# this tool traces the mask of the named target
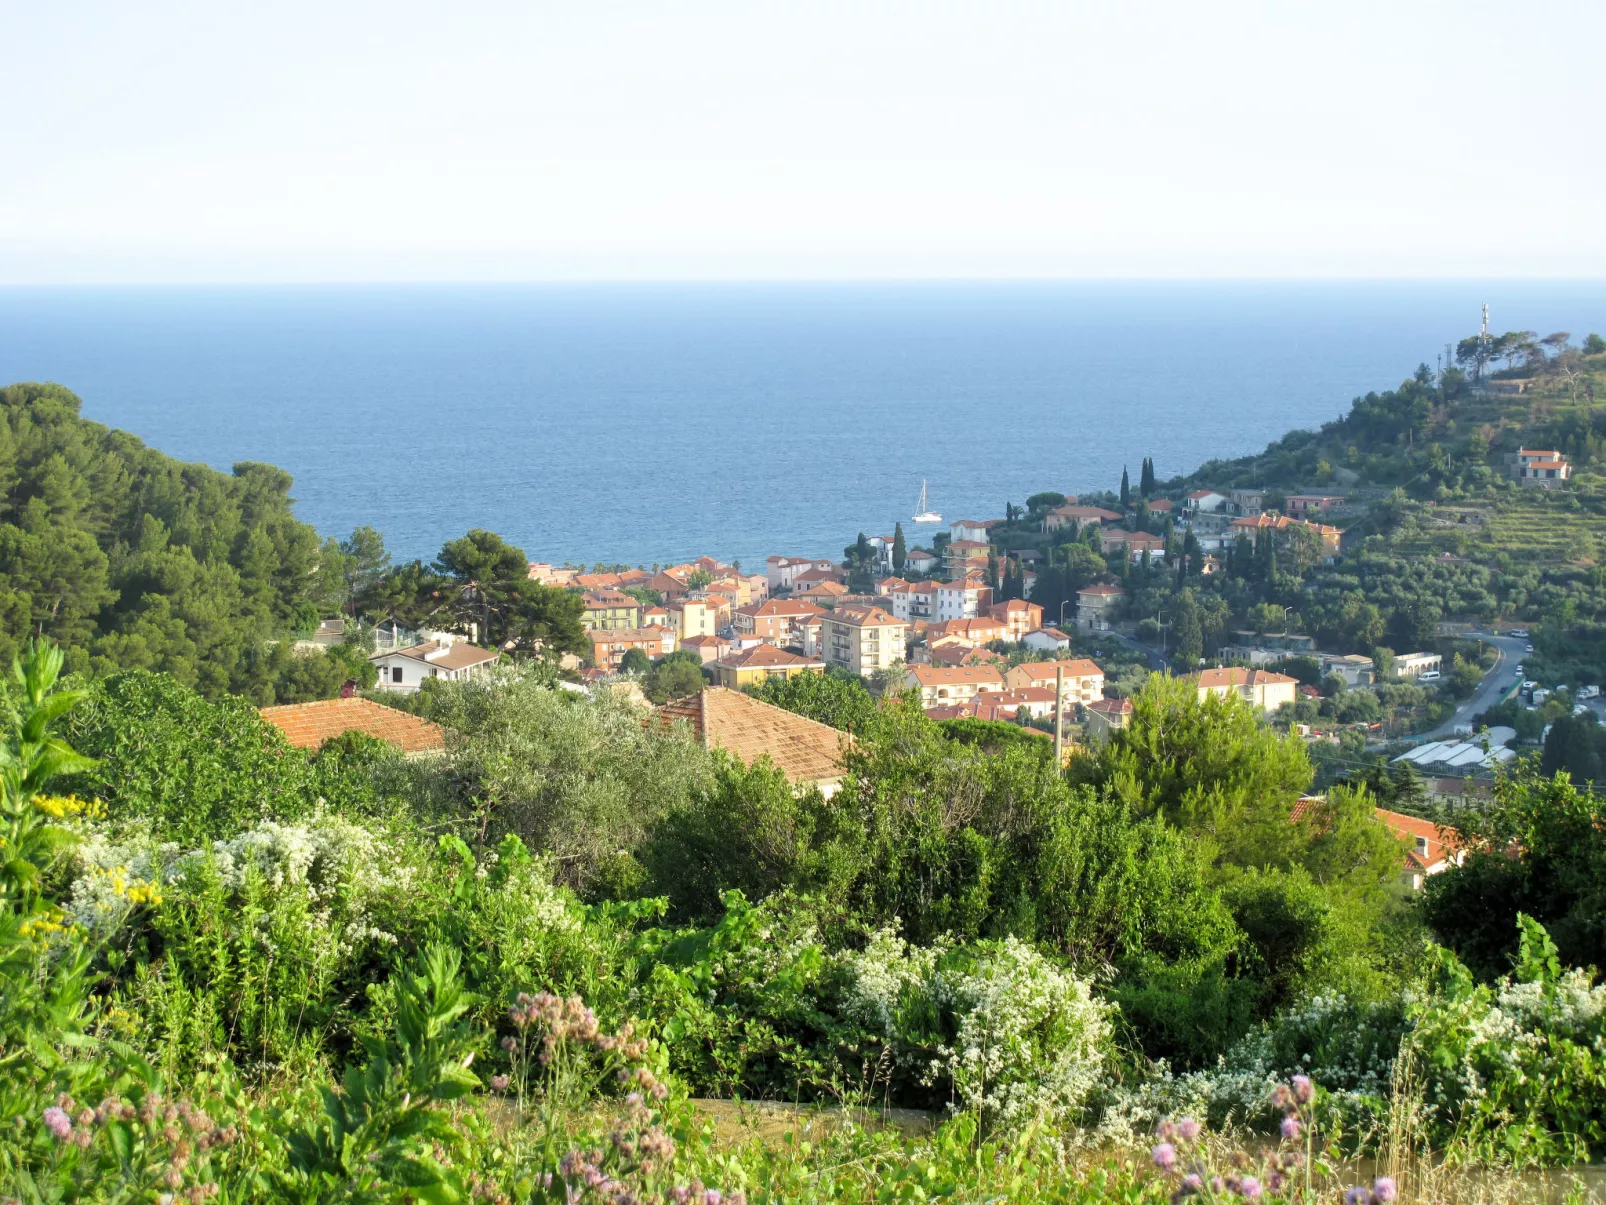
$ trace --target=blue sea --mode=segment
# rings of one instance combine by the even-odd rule
[[[1148,455],[1162,477],[1190,471],[1206,459],[1252,453],[1293,427],[1314,426],[1344,413],[1354,395],[1389,388],[1477,327],[1480,303],[1491,302],[1493,329],[1606,331],[1606,282],[1220,283],[606,284],[0,288],[0,381],[54,379],[80,394],[87,417],[130,431],[166,453],[226,470],[237,460],[271,461],[294,474],[298,515],[331,536],[371,523],[399,557],[428,556],[471,527],[493,528],[541,561],[669,563],[704,553],[758,567],[767,554],[836,555],[858,532],[883,533],[913,514],[922,480],[944,518],[991,518],[1035,491],[1112,489]]]

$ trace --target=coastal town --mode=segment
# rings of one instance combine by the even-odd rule
[[[1179,581],[1237,572],[1250,556],[1284,557],[1285,563],[1332,564],[1342,556],[1364,502],[1340,492],[1287,493],[1256,488],[1192,489],[1170,498],[1154,487],[1148,462],[1140,489],[1080,498],[1046,491],[1000,518],[911,523],[920,543],[909,540],[900,521],[891,533],[859,536],[841,558],[772,554],[760,573],[710,556],[650,567],[528,564],[530,580],[578,595],[589,655],[566,655],[562,666],[579,687],[621,692],[646,704],[641,685],[654,669],[676,662],[701,672],[679,679],[678,698],[709,689],[753,694],[766,684],[808,674],[860,678],[875,694],[915,692],[931,719],[1003,722],[1075,745],[1096,745],[1129,722],[1135,688],[1152,669],[1183,672],[1166,646],[1165,625],[1136,613],[1134,583],[1171,574]],[[1323,689],[1373,690],[1386,682],[1412,685],[1430,694],[1445,675],[1444,655],[1430,649],[1403,649],[1384,658],[1351,651],[1322,651],[1311,634],[1262,627],[1224,632],[1212,657],[1185,667],[1200,698],[1233,695],[1314,745],[1354,738],[1375,750],[1388,739],[1381,722],[1322,720],[1313,714]],[[374,655],[380,691],[416,691],[427,679],[471,677],[495,664],[498,653],[447,633],[381,632]],[[1494,768],[1515,754],[1501,742],[1474,744],[1465,725],[1398,756],[1428,778],[1431,794],[1458,797],[1485,788]],[[1559,451],[1523,449],[1509,460],[1512,479],[1541,486],[1568,479],[1571,465]],[[1049,580],[1071,546],[1096,552],[1095,570],[1056,593]],[[1512,687],[1535,691],[1539,684],[1519,680]]]

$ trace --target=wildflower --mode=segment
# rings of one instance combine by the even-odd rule
[[[518,1042],[516,1038],[509,1036],[503,1039],[500,1046],[506,1051],[510,1053],[516,1052],[518,1048]]]
[[[1291,1081],[1295,1100],[1302,1104],[1308,1103],[1314,1098],[1314,1086],[1310,1077],[1301,1074],[1293,1076]]]
[[[1185,1117],[1177,1125],[1177,1132],[1183,1140],[1190,1143],[1196,1141],[1201,1133],[1201,1125],[1195,1118]]]
[[[1192,1195],[1202,1192],[1204,1188],[1204,1182],[1202,1176],[1195,1172],[1184,1176],[1178,1190],[1184,1195]]]
[[[58,1141],[67,1141],[72,1130],[72,1122],[69,1116],[61,1107],[53,1106],[44,1109],[43,1118],[45,1126]]]
[[[1177,1155],[1174,1146],[1168,1142],[1163,1142],[1158,1144],[1153,1148],[1151,1153],[1154,1164],[1162,1170],[1169,1171],[1176,1165]]]
[[[1272,1102],[1274,1107],[1285,1110],[1293,1106],[1293,1092],[1286,1084],[1278,1084],[1272,1095]]]
[[[1262,1194],[1262,1184],[1255,1176],[1245,1176],[1238,1185],[1238,1193],[1247,1200],[1259,1200]]]
[[[1363,1187],[1357,1186],[1349,1189],[1344,1196],[1345,1205],[1370,1205],[1371,1194]]]
[[[493,1090],[499,1092],[506,1091],[509,1086],[510,1080],[508,1075],[496,1075],[491,1078],[490,1083]]]
[[[703,1205],[721,1205],[722,1195],[718,1189],[708,1188],[703,1195]]]
[[[1281,1124],[1281,1133],[1284,1138],[1290,1140],[1297,1140],[1301,1137],[1302,1129],[1302,1124],[1296,1115],[1285,1116]]]
[[[1397,1200],[1398,1194],[1395,1180],[1390,1177],[1380,1177],[1373,1183],[1372,1194],[1374,1199],[1382,1205],[1386,1205]]]
[[[1156,1137],[1165,1142],[1173,1141],[1177,1134],[1177,1126],[1168,1120],[1163,1120],[1156,1127]]]

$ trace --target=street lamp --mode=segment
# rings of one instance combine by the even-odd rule
[[[1065,608],[1068,604],[1069,599],[1063,599],[1060,605],[1059,618],[1059,629],[1063,632],[1064,622],[1064,616]]]

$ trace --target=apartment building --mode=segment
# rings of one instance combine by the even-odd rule
[[[878,606],[870,605],[853,605],[820,614],[820,654],[828,666],[840,667],[861,676],[867,676],[904,660],[908,626]]]

